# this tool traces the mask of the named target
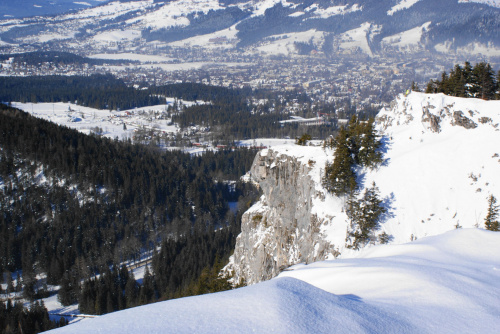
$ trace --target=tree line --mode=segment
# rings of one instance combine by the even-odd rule
[[[20,77],[0,77],[0,102],[30,102],[34,103],[45,102],[69,102],[98,109],[122,110],[154,105],[165,103],[165,97],[172,97],[192,101],[200,100],[207,101],[221,101],[246,100],[251,93],[251,89],[232,90],[227,88],[191,83],[184,83],[159,86],[147,86],[140,89],[129,87],[120,79],[116,78],[110,74],[97,74],[89,76],[42,76]]]
[[[89,58],[66,52],[56,51],[36,51],[32,52],[11,54],[4,54],[0,55],[0,61],[4,61],[13,58],[13,63],[25,63],[28,65],[38,65],[41,63],[47,62],[59,64],[88,64],[93,65],[116,64],[122,63],[124,60],[99,59]],[[139,61],[132,61],[128,60],[127,63],[136,63]]]
[[[463,67],[458,64],[447,73],[443,71],[440,80],[431,80],[427,85],[425,93],[442,93],[453,96],[462,97],[473,97],[487,100],[500,99],[500,70],[495,74],[490,64],[485,62],[476,63],[473,67],[469,62],[465,62]]]

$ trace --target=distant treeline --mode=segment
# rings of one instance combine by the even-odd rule
[[[45,62],[49,62],[59,64],[80,64],[78,65],[86,64],[93,65],[116,64],[123,63],[123,60],[103,59],[97,59],[84,57],[73,54],[72,53],[56,51],[36,51],[36,52],[8,54],[0,54],[0,61],[4,61],[13,58],[14,63],[25,63],[28,65],[38,65]],[[127,63],[134,63],[138,61],[127,60]]]
[[[216,257],[226,262],[239,229],[239,218],[256,194],[251,186],[237,182],[230,188],[225,180],[236,180],[249,169],[256,151],[244,149],[209,152],[196,158],[180,152],[162,152],[154,148],[87,135],[31,116],[25,112],[0,104],[0,177],[2,185],[0,200],[0,272],[22,270],[23,291],[26,298],[33,299],[43,294],[43,287],[38,286],[34,275],[47,272],[47,284],[62,284],[61,300],[67,303],[76,302],[80,297],[80,282],[106,270],[112,264],[135,259],[146,250],[155,250],[159,242],[178,250],[164,260],[155,260],[155,275],[163,265],[170,267],[172,260],[185,265],[170,274],[184,279],[161,285],[155,290],[155,300],[161,296],[170,296],[196,281],[204,268],[212,268]],[[230,211],[228,202],[239,202],[238,212]],[[194,250],[210,253],[206,257]]]
[[[441,75],[441,80],[432,80],[428,83],[425,93],[442,93],[449,95],[460,97],[474,97],[489,100],[496,99],[500,99],[500,70],[495,74],[490,64],[485,62],[478,63],[472,67],[469,62],[465,62],[463,67],[457,64],[449,73],[443,72]]]
[[[158,96],[152,96],[151,93],[145,90],[137,90],[131,87],[127,87],[122,80],[117,79],[111,75],[93,75],[88,77],[78,76],[48,76],[16,77],[0,77],[0,101],[7,102],[15,101],[18,102],[30,102],[34,103],[45,102],[66,102],[77,103],[80,105],[100,109],[127,109],[163,103],[166,101]]]
[[[116,78],[110,74],[104,75],[97,74],[90,76],[42,76],[20,77],[0,77],[0,102],[30,102],[34,103],[45,102],[69,102],[98,109],[121,110],[160,104],[165,104],[165,97],[173,97],[190,101],[200,100],[207,101],[228,101],[241,100],[245,101],[252,93],[251,89],[236,90],[220,87],[191,83],[185,83],[146,87],[144,90],[126,86],[123,80]]]

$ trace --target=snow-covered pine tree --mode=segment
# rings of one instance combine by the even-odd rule
[[[375,239],[374,232],[380,228],[380,223],[382,216],[387,210],[382,204],[383,201],[379,198],[379,190],[374,181],[371,188],[366,188],[362,198],[358,199],[357,198],[356,194],[351,195],[347,203],[347,214],[351,224],[351,230],[347,241],[352,243],[346,247],[357,249]]]
[[[498,220],[499,210],[500,206],[496,204],[497,202],[496,198],[491,194],[488,198],[488,210],[487,214],[485,218],[485,226],[487,230],[495,231],[499,231],[500,229],[500,224]]]
[[[355,190],[356,186],[356,175],[353,169],[354,162],[349,143],[349,136],[347,131],[345,128],[341,128],[337,137],[336,144],[335,158],[332,164],[327,163],[325,167],[325,175],[323,181],[323,183],[326,189],[337,196],[341,196]]]
[[[380,150],[381,143],[379,140],[375,130],[374,124],[374,120],[375,119],[371,118],[366,122],[361,123],[358,125],[359,129],[359,133],[357,138],[358,146],[357,160],[360,165],[368,168],[373,169],[380,165],[383,162],[382,153]]]

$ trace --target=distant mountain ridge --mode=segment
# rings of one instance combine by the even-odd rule
[[[3,21],[0,37],[4,42],[17,44],[29,41],[41,44],[56,40],[60,43],[69,40],[87,43],[107,32],[116,36],[117,41],[143,39],[147,42],[156,41],[169,43],[186,40],[194,36],[219,37],[225,42],[229,40],[238,48],[252,47],[297,34],[310,33],[311,39],[299,42],[307,51],[315,50],[331,55],[347,50],[365,53],[371,56],[386,52],[410,50],[413,51],[446,52],[451,49],[466,52],[482,46],[495,56],[500,56],[500,10],[498,1],[430,0],[304,0],[267,0],[255,1],[233,0],[181,0],[163,1],[151,0],[110,2],[69,14],[63,14],[35,20]],[[85,7],[100,1],[72,2]]]
[[[18,0],[14,1],[10,0],[0,0],[0,19],[11,18],[19,18],[46,15],[54,15],[64,13],[73,10],[78,10],[102,4],[111,0],[80,0],[82,1],[74,0]]]

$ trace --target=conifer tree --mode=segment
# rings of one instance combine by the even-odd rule
[[[355,193],[350,196],[347,205],[347,210],[346,212],[350,221],[351,227],[347,241],[353,242],[347,246],[357,249],[374,239],[374,232],[380,228],[379,224],[383,214],[387,211],[385,207],[382,206],[382,201],[379,197],[379,189],[374,182],[371,187],[366,189],[363,195],[359,200],[357,194]]]
[[[359,133],[358,145],[359,147],[357,155],[357,160],[360,165],[373,169],[380,165],[382,162],[382,154],[379,149],[381,145],[375,130],[374,123],[374,119],[370,118],[367,122],[361,123],[359,125],[360,129]]]
[[[437,84],[434,80],[430,80],[426,87],[425,93],[429,94],[436,93],[437,93]]]
[[[420,92],[420,88],[419,88],[417,83],[414,82],[416,81],[412,81],[411,90],[415,92]]]
[[[497,74],[496,83],[497,81],[496,93],[495,98],[498,100],[500,100],[500,69]]]
[[[352,192],[356,187],[356,175],[353,169],[354,162],[349,145],[349,137],[346,129],[342,128],[340,131],[336,141],[336,145],[335,158],[332,164],[327,164],[325,168],[325,172],[324,185],[327,190],[338,196],[340,196]]]
[[[494,74],[492,70],[491,65],[485,62],[482,62],[475,65],[472,72],[472,83],[475,88],[474,91],[474,96],[484,99],[489,99],[493,98],[495,89],[494,78]]]
[[[496,204],[497,202],[496,198],[492,195],[491,194],[488,198],[488,211],[485,220],[485,226],[487,230],[496,231],[500,231],[500,224],[498,220],[499,212],[499,208],[500,206]]]

